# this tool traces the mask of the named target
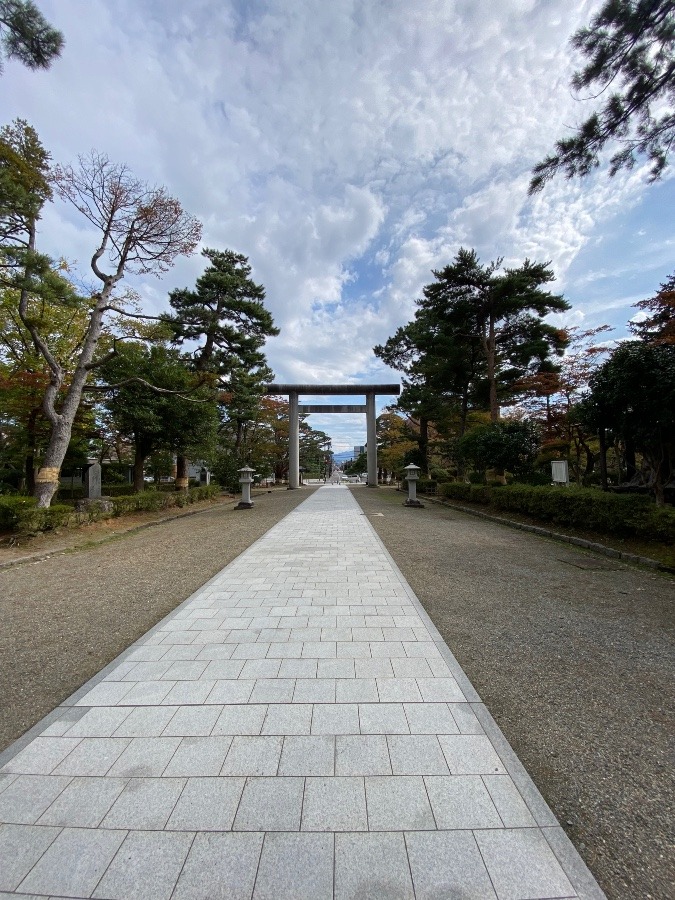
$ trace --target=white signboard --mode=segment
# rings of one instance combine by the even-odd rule
[[[568,461],[551,461],[552,473],[552,480],[554,483],[569,485]]]

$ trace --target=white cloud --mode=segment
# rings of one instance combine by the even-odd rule
[[[581,183],[553,182],[532,201],[525,195],[530,169],[589,108],[572,97],[568,85],[575,64],[567,40],[598,6],[593,0],[421,0],[413,8],[402,0],[292,0],[191,0],[40,0],[45,14],[65,32],[64,56],[46,73],[32,73],[11,62],[3,74],[2,120],[27,117],[58,161],[67,161],[95,146],[149,181],[165,184],[205,224],[204,245],[233,248],[248,255],[282,334],[269,342],[269,358],[280,380],[352,381],[391,376],[371,352],[410,317],[423,284],[464,245],[476,248],[482,259],[551,259],[561,287],[569,285],[584,299],[579,259],[587,259],[588,282],[596,292],[617,284],[613,267],[592,257],[599,239],[658,190],[673,192],[673,183],[647,190],[641,171]],[[44,248],[87,266],[94,240],[72,212],[55,206],[45,213],[41,236]],[[666,266],[672,258],[671,236],[631,229],[631,256],[620,261],[623,269]],[[137,284],[148,310],[160,309],[170,288],[191,284],[203,267],[199,256],[183,261],[161,282],[146,280]]]

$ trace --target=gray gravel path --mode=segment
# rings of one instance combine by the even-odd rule
[[[214,506],[199,513],[178,518],[87,548],[0,571],[0,749],[6,747],[71,694],[300,503],[312,492],[307,489],[300,491],[277,491],[256,497],[254,510],[236,511],[231,504]]]
[[[355,497],[582,856],[610,898],[674,898],[672,830],[675,795],[672,772],[675,713],[673,682],[673,632],[675,591],[672,579],[436,506],[413,511],[402,507],[403,496],[393,491],[354,489]]]

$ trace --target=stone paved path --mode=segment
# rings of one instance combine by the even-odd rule
[[[227,898],[334,898],[505,899],[603,896],[346,488],[329,485],[319,490],[0,758],[0,896],[187,900]]]

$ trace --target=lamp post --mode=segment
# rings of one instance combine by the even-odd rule
[[[251,499],[251,486],[253,479],[253,475],[255,470],[247,466],[246,466],[238,470],[239,474],[239,481],[242,487],[242,499],[235,507],[235,509],[251,509],[254,505]]]
[[[403,468],[406,474],[405,477],[408,483],[408,497],[403,506],[414,508],[424,508],[424,506],[416,497],[416,485],[421,469],[412,463]]]

